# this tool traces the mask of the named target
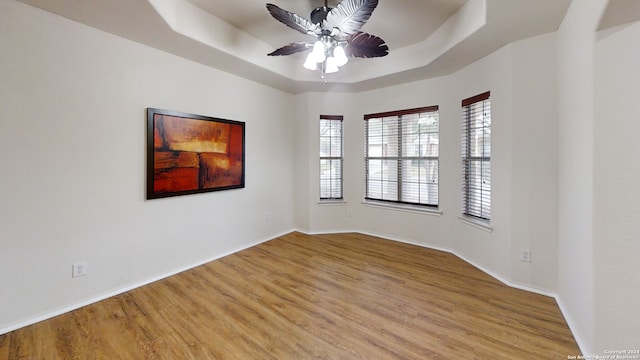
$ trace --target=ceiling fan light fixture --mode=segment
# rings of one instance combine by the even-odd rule
[[[307,69],[310,70],[314,71],[317,69],[317,65],[318,63],[315,58],[313,53],[309,53],[303,66]]]
[[[344,48],[339,45],[335,47],[333,51],[333,55],[336,61],[336,65],[339,67],[344,66],[348,61],[348,56],[347,58]]]
[[[334,73],[339,71],[336,59],[335,57],[331,56],[326,59],[326,64],[325,73]]]
[[[315,42],[315,43],[311,54],[317,63],[322,63],[326,58],[325,50],[325,46],[323,42],[319,40]]]

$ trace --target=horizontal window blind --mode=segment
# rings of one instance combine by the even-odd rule
[[[320,115],[320,200],[336,200],[343,199],[343,117],[335,115]]]
[[[365,115],[365,177],[366,199],[428,206],[439,206],[439,119],[437,106],[428,107]]]
[[[462,123],[462,166],[463,170],[462,209],[464,215],[475,217],[489,221],[491,217],[491,116],[490,91],[462,101],[463,112]]]

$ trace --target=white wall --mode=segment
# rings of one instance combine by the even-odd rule
[[[309,232],[353,230],[452,251],[508,282],[548,292],[555,292],[557,272],[557,160],[555,35],[549,34],[511,44],[453,75],[355,94],[306,94],[308,140],[300,150],[307,153],[307,167],[296,169],[298,176],[306,176],[310,183],[305,197],[311,206]],[[363,205],[364,183],[364,114],[412,108],[439,104],[440,124],[440,208],[442,215],[437,216]],[[493,232],[488,232],[460,222],[460,186],[461,99],[491,90],[492,114],[492,222]],[[318,137],[317,122],[320,114],[341,114],[345,116],[345,204],[338,206],[318,206]],[[519,262],[519,248],[531,248],[534,260],[531,264]]]
[[[558,188],[557,80],[556,34],[548,34],[512,44],[513,62],[513,75],[512,96],[513,106],[511,142],[512,148],[511,180],[512,184],[511,198],[512,246],[510,254],[511,258],[512,278],[527,285],[555,292],[557,288],[558,244],[557,240],[558,218]],[[520,249],[531,249],[532,263],[520,262]]]
[[[0,157],[0,245],[0,333],[48,315],[268,239],[293,229],[293,122],[288,105],[294,100],[294,96],[116,37],[10,0],[0,0]],[[146,107],[156,107],[242,121],[246,122],[246,188],[220,192],[145,201],[145,177]],[[71,264],[80,260],[88,261],[89,276],[71,279]]]
[[[640,349],[640,240],[640,222],[638,218],[640,211],[640,142],[637,137],[640,132],[640,86],[640,72],[638,68],[640,61],[640,49],[637,45],[640,38],[640,23],[636,23],[601,32],[595,48],[595,110],[594,139],[594,226],[595,324],[595,353],[600,354],[612,349]]]
[[[559,154],[559,220],[558,235],[559,241],[558,294],[563,311],[583,352],[589,354],[595,351],[594,288],[593,184],[594,112],[594,68],[593,64],[595,35],[595,30],[608,0],[595,0],[593,1],[573,1],[558,32],[558,106],[559,124],[558,128]]]

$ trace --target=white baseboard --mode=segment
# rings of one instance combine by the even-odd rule
[[[592,355],[595,354],[588,349],[587,343],[577,330],[578,326],[577,325],[571,316],[559,295],[555,296],[556,301],[565,320],[577,343],[580,350],[585,359],[591,358],[596,359],[596,356]],[[579,355],[578,353],[574,355]]]
[[[313,231],[309,231],[297,229],[296,231],[306,235],[311,235],[309,236],[316,235],[336,234],[355,233],[361,233],[361,232],[353,230],[330,230],[318,232]]]
[[[276,238],[296,230],[290,230],[279,234],[275,234],[268,238],[263,240],[257,241],[248,245],[237,248],[201,261],[178,268],[144,280],[123,286],[87,299],[81,300],[72,304],[54,309],[34,316],[7,326],[0,328],[0,335],[58,316],[66,313],[129,291],[169,277],[216,260],[241,251],[269,241]]]

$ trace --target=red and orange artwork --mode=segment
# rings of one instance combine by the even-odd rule
[[[150,108],[148,112],[148,147],[147,198],[154,198],[244,187],[244,123]]]

